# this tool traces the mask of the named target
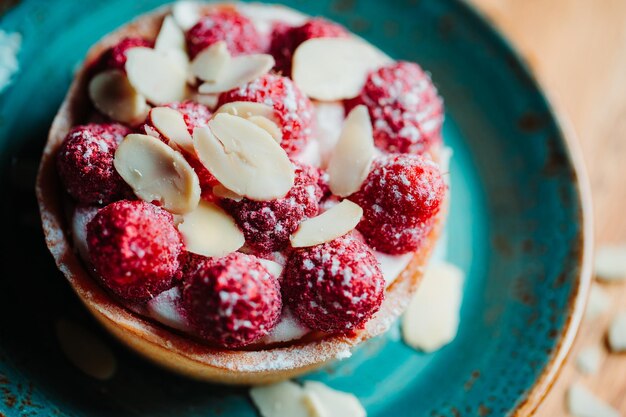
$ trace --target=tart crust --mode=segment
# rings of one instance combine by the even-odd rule
[[[57,174],[55,160],[58,149],[71,127],[84,122],[93,108],[87,96],[88,68],[105,49],[127,36],[156,37],[164,16],[169,12],[169,8],[160,8],[131,22],[108,35],[93,46],[88,53],[84,64],[77,74],[52,124],[40,164],[36,186],[36,191],[46,243],[57,265],[90,313],[113,335],[123,343],[143,356],[168,369],[195,379],[230,384],[253,384],[268,383],[294,377],[315,369],[334,359],[348,357],[351,348],[363,341],[386,331],[405,309],[421,278],[444,223],[446,209],[441,210],[429,235],[405,269],[388,288],[379,311],[359,330],[350,336],[330,336],[318,338],[305,338],[291,342],[284,346],[261,347],[256,350],[234,350],[216,349],[142,317],[124,308],[97,283],[73,249],[70,229],[66,215],[66,199]],[[209,7],[233,7],[229,6],[212,5]]]

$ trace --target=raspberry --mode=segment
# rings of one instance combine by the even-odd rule
[[[285,302],[302,323],[311,328],[326,332],[347,332],[361,327],[379,308],[384,297],[385,283],[377,261],[370,249],[366,245],[349,234],[326,243],[308,248],[297,249],[292,252],[287,262],[282,283]]]
[[[107,49],[101,56],[99,67],[103,69],[119,69],[125,72],[125,64],[127,59],[126,54],[127,50],[136,47],[143,47],[152,48],[154,44],[150,41],[139,37],[126,37],[121,40],[115,45]]]
[[[247,54],[264,51],[264,43],[263,39],[256,29],[253,23],[246,17],[231,9],[222,9],[213,12],[205,16],[186,33],[186,41],[189,54],[192,59],[200,52],[207,47],[219,41],[225,41],[231,54],[236,55]]]
[[[88,124],[75,127],[69,132],[61,146],[57,155],[57,168],[61,179],[68,193],[75,199],[81,203],[90,204],[105,204],[123,198],[132,198],[133,194],[130,188],[116,171],[113,164],[115,152],[119,144],[127,134],[131,133],[130,129],[120,124]]]
[[[203,127],[207,125],[212,115],[211,111],[205,106],[191,100],[186,100],[181,102],[174,102],[166,104],[163,106],[177,110],[181,113],[188,128],[189,133],[193,135],[193,130],[197,127]],[[198,176],[202,193],[202,197],[206,200],[211,200],[213,197],[211,188],[219,183],[216,179],[204,166],[199,160],[197,155],[192,155],[187,152],[182,151],[183,155],[192,167]],[[165,140],[154,127],[148,118],[139,130],[142,132],[154,136],[165,142]]]
[[[185,310],[192,326],[201,337],[220,346],[228,348],[237,348],[253,343],[269,333],[279,320],[282,307],[280,288],[277,279],[270,274],[255,256],[235,252],[218,259],[195,255],[191,255],[183,270],[182,306]]]
[[[219,204],[231,214],[243,232],[248,246],[262,255],[285,248],[289,242],[289,237],[297,228],[300,222],[307,218],[312,217],[318,214],[318,203],[322,196],[322,191],[319,185],[319,171],[314,167],[296,164],[294,185],[285,197],[269,201],[255,201],[244,198],[239,201],[228,199],[222,199]]]
[[[421,154],[427,151],[432,145],[441,141],[441,129],[443,121],[443,103],[429,77],[417,64],[406,62],[397,62],[371,72],[359,96],[346,102],[346,112],[358,104],[363,104],[367,106],[372,120],[374,139],[377,146],[389,152],[410,153],[416,153]]]
[[[301,43],[307,40],[315,38],[325,38],[348,37],[348,31],[343,27],[337,24],[321,18],[312,18],[300,26],[293,27],[280,23],[273,28],[269,52],[274,56],[276,63],[275,69],[288,77],[291,73],[292,57],[295,50]]]
[[[221,94],[218,105],[236,101],[243,101],[263,103],[273,106],[283,137],[281,145],[290,156],[299,153],[308,141],[312,132],[313,116],[313,107],[311,102],[295,85],[289,78],[274,74],[267,74],[249,83]]]
[[[174,225],[172,214],[147,202],[123,200],[111,204],[101,209],[87,226],[87,241],[90,259],[97,274],[105,286],[118,297],[128,301],[144,301],[172,287],[174,277],[180,265],[179,258],[183,249],[182,237]]]
[[[365,237],[367,241],[374,249],[392,254],[398,254],[415,251],[432,227],[432,221],[439,211],[447,189],[438,166],[426,158],[414,155],[399,154],[388,156],[376,162],[374,168],[369,174],[360,190],[348,198],[363,208],[364,215],[357,227]]]
[[[193,134],[193,130],[197,127],[203,127],[207,126],[210,119],[211,119],[212,113],[207,106],[190,100],[185,100],[181,102],[173,102],[164,105],[167,107],[177,110],[182,113],[184,119],[188,127],[189,134]]]

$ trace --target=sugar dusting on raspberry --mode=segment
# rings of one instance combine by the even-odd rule
[[[245,235],[247,245],[252,249],[262,255],[275,251],[284,249],[288,245],[290,234],[294,232],[302,220],[318,215],[318,203],[322,196],[320,185],[319,171],[315,168],[307,165],[295,164],[295,183],[285,197],[269,201],[255,201],[245,198],[239,201],[228,199],[222,199],[219,204],[233,216]]]
[[[283,281],[283,290],[285,297],[285,302],[302,323],[311,328],[326,332],[346,332],[360,328],[379,308],[384,297],[385,282],[377,262],[369,247],[349,234],[318,246],[293,250],[288,260]]]
[[[267,74],[251,82],[220,95],[218,105],[236,101],[244,101],[262,103],[273,107],[283,135],[281,145],[289,155],[294,155],[301,151],[310,139],[312,133],[313,115],[313,107],[311,102],[297,87],[290,78],[274,74]]]
[[[415,155],[398,154],[387,156],[375,161],[374,167],[366,179],[360,190],[349,198],[363,208],[364,215],[357,227],[374,249],[391,254],[399,254],[415,251],[431,229],[433,220],[439,211],[447,189],[439,168],[434,162],[427,158]]]
[[[166,211],[149,203],[138,201],[122,200],[111,204],[101,209],[87,226],[87,240],[90,259],[97,275],[105,287],[122,299],[137,302],[147,300],[172,286],[175,273],[179,268],[179,258],[183,249],[182,238],[173,223],[173,216]]]
[[[330,38],[345,37],[349,36],[348,31],[340,25],[321,18],[313,18],[301,25],[293,27],[280,23],[276,24],[273,29],[269,51],[274,57],[276,61],[276,70],[287,76],[291,75],[292,58],[294,52],[298,46],[307,40],[317,38]]]
[[[113,163],[115,152],[119,144],[127,134],[131,133],[130,129],[120,124],[88,124],[74,127],[67,135],[62,144],[57,155],[57,168],[62,181],[69,194],[80,203],[91,204],[105,204],[122,198],[134,196],[131,190],[114,168]]]
[[[255,256],[235,252],[221,258],[208,258],[197,255],[191,255],[183,269],[183,282],[182,305],[194,330],[203,338],[222,347],[236,348],[248,345],[267,335],[274,327],[279,320],[282,307],[281,294],[277,279],[270,274]]]
[[[259,34],[254,25],[248,18],[240,14],[234,9],[225,9],[216,10],[207,15],[202,17],[186,34],[186,41],[189,54],[191,58],[195,57],[197,54],[207,47],[219,41],[225,41],[231,54],[236,55],[249,54],[257,52],[261,52],[265,49],[267,41]]]
[[[423,154],[434,144],[441,142],[441,129],[443,121],[443,103],[429,77],[418,64],[400,61],[380,68],[370,74],[359,96],[346,102],[346,112],[358,104],[365,104],[368,108],[372,121],[375,144],[388,152],[413,153]]]

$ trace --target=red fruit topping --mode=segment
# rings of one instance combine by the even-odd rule
[[[88,124],[75,127],[69,132],[61,146],[57,155],[57,168],[62,181],[69,194],[79,202],[87,204],[105,204],[123,198],[131,198],[133,194],[130,188],[116,171],[113,164],[115,152],[119,144],[127,134],[131,133],[130,129],[120,124]]]
[[[257,31],[253,23],[246,17],[231,9],[222,9],[213,12],[205,16],[186,33],[186,41],[189,54],[191,58],[195,57],[197,54],[207,47],[219,41],[225,41],[231,54],[235,55],[246,54],[261,52],[265,49],[265,43],[262,37]]]
[[[235,252],[221,258],[208,258],[192,254],[183,269],[182,306],[185,310],[192,326],[201,337],[226,348],[238,348],[254,342],[268,334],[276,324],[280,317],[282,306],[280,288],[277,279],[271,275],[255,256]]]
[[[188,128],[189,133],[193,135],[193,130],[197,127],[206,127],[213,113],[207,107],[191,100],[186,100],[181,102],[174,102],[166,104],[163,106],[177,110],[181,113]],[[199,160],[196,154],[192,155],[187,152],[182,151],[185,158],[192,167],[198,176],[202,193],[202,197],[207,200],[213,199],[212,191],[212,187],[219,183],[216,179],[204,166]],[[141,132],[154,136],[167,143],[167,141],[163,138],[152,124],[148,117],[140,129]]]
[[[212,115],[212,113],[207,106],[190,100],[185,100],[181,102],[173,102],[164,105],[167,107],[177,110],[182,113],[184,119],[188,127],[189,133],[192,134],[195,127],[206,127]]]
[[[365,237],[367,241],[374,249],[392,254],[398,254],[415,251],[432,227],[432,221],[439,211],[447,189],[438,166],[429,159],[414,155],[399,154],[388,156],[376,162],[374,168],[369,174],[360,190],[349,198],[363,208],[364,215],[357,227]]]
[[[346,102],[346,112],[358,104],[365,104],[368,108],[372,121],[375,144],[388,152],[415,153],[421,154],[427,151],[431,145],[441,142],[441,129],[443,121],[443,103],[429,77],[417,64],[406,62],[396,62],[370,73],[366,82],[359,96]]]
[[[225,199],[220,200],[220,205],[226,209],[233,217],[243,232],[248,246],[262,255],[285,248],[289,242],[289,237],[296,229],[301,221],[318,214],[318,203],[322,196],[322,191],[319,185],[319,171],[314,167],[296,164],[294,185],[285,197],[269,201],[255,201],[245,198],[240,201]]]
[[[125,64],[127,59],[126,52],[130,49],[136,47],[143,47],[152,48],[153,44],[151,41],[137,37],[125,37],[115,45],[105,51],[100,59],[100,67],[108,69],[119,69],[125,72]]]
[[[297,249],[292,252],[287,262],[282,283],[285,302],[302,323],[311,328],[326,332],[345,332],[359,328],[378,310],[384,297],[385,283],[377,261],[370,249],[364,244],[349,234],[326,243],[308,248]]]
[[[295,85],[291,79],[276,74],[267,74],[252,82],[224,93],[220,95],[218,105],[236,101],[258,102],[273,106],[277,120],[283,136],[281,145],[289,155],[294,155],[304,148],[312,133],[313,113],[313,107],[311,102]]]
[[[337,24],[321,18],[314,18],[309,20],[301,26],[292,27],[281,24],[276,25],[273,30],[270,46],[270,52],[274,57],[276,61],[276,70],[281,72],[285,75],[291,75],[292,57],[295,50],[301,43],[307,40],[315,38],[331,38],[344,37],[348,36],[348,31],[343,27]]]
[[[123,200],[111,204],[101,209],[87,226],[87,240],[90,259],[98,276],[109,290],[124,300],[133,301],[144,301],[172,287],[174,277],[180,265],[179,258],[184,247],[181,236],[173,223],[173,216],[164,210],[147,202]]]

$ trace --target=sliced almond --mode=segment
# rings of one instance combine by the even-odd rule
[[[597,251],[595,257],[595,271],[597,279],[608,282],[616,282],[626,280],[626,245],[617,246],[600,246]]]
[[[612,320],[609,328],[608,339],[609,344],[611,351],[616,352],[626,352],[626,311],[618,312]]]
[[[458,329],[464,274],[458,267],[445,263],[438,263],[430,266],[424,275],[420,284],[415,294],[409,303],[402,320],[401,328],[404,341],[410,346],[425,352],[432,352],[451,342],[457,334]]]
[[[304,402],[309,406],[313,416],[326,417],[350,416],[351,417],[366,417],[367,414],[357,397],[352,394],[336,390],[329,387],[323,383],[318,381],[305,381],[303,386],[305,394]]]
[[[105,380],[109,379],[114,375],[117,368],[117,360],[109,348],[98,337],[82,326],[63,319],[59,319],[56,324],[56,333],[61,349],[71,363],[87,375],[100,380]]]
[[[294,81],[306,95],[317,100],[330,101],[348,99],[356,97],[362,89],[369,72],[392,61],[380,51],[364,41],[357,38],[316,38],[305,41],[296,48],[293,57],[292,77]]]
[[[279,279],[281,275],[283,270],[283,265],[282,265],[277,262],[271,260],[259,258],[259,260],[261,263],[267,270],[270,274]]]
[[[270,200],[283,197],[293,185],[295,176],[294,169],[286,153],[267,132],[254,124],[243,118],[221,113],[214,116],[209,122],[207,127],[195,128],[193,137],[195,149],[201,161],[222,185],[236,194],[258,201]]]
[[[202,104],[206,106],[210,109],[215,109],[218,103],[219,99],[219,94],[195,94],[192,96],[192,100],[198,102],[196,103]]]
[[[259,410],[261,416],[266,417],[310,417],[308,410],[303,401],[304,393],[303,389],[297,384],[291,381],[284,381],[275,384],[258,386],[251,388],[250,395],[254,404]]]
[[[239,101],[224,104],[217,109],[215,113],[226,113],[245,118],[267,131],[279,144],[282,140],[282,132],[276,121],[275,112],[272,106],[262,103]]]
[[[329,187],[333,193],[341,197],[346,197],[359,190],[369,173],[372,162],[375,156],[375,149],[371,123],[368,110],[364,105],[358,105],[347,116],[339,139],[331,156],[327,170],[329,177]]]
[[[193,141],[183,116],[180,112],[174,109],[166,107],[156,107],[151,110],[149,115],[151,123],[161,135],[169,141],[170,145],[176,148],[184,150],[194,156]]]
[[[172,6],[172,15],[175,21],[181,29],[186,31],[196,24],[200,20],[201,14],[200,6],[199,2],[179,0],[175,2]]]
[[[233,218],[215,204],[209,202],[201,201],[194,210],[184,215],[182,223],[177,226],[182,235],[185,243],[186,249],[190,252],[209,257],[221,257],[237,250],[243,246],[245,242],[244,236],[237,226]]]
[[[98,110],[114,120],[120,122],[133,125],[139,123],[144,120],[147,115],[150,108],[147,104],[145,98],[134,89],[123,71],[113,69],[104,71],[96,75],[91,81],[88,88],[90,98]]]
[[[187,93],[187,76],[181,69],[179,63],[163,54],[150,48],[139,47],[129,49],[126,53],[127,59],[125,67],[130,83],[151,102],[158,105],[174,101],[180,101],[184,99]]]
[[[593,347],[588,347],[579,352],[578,356],[576,358],[576,366],[579,371],[584,374],[589,375],[596,374],[600,367],[602,360],[602,350],[596,346],[591,346]]]
[[[185,51],[186,46],[184,33],[174,20],[173,16],[166,16],[164,19],[159,32],[155,41],[154,48],[157,51],[161,51],[172,50],[170,49]]]
[[[230,199],[236,201],[241,201],[244,197],[235,193],[221,185],[222,184],[217,184],[219,185],[214,186],[212,190],[213,194],[218,197],[223,198]]]
[[[360,206],[348,200],[343,200],[342,202],[334,206],[325,212],[317,216],[301,222],[297,230],[290,236],[291,246],[296,248],[313,246],[327,242],[344,235],[354,229],[362,217],[363,211]]]
[[[218,81],[223,74],[230,63],[231,57],[225,41],[219,41],[200,52],[193,60],[191,64],[191,73],[203,81],[214,83]]]
[[[593,320],[605,312],[610,309],[611,301],[607,293],[596,283],[592,283],[589,298],[587,302],[585,313],[585,318],[589,320]]]
[[[180,214],[188,213],[197,207],[200,197],[200,189],[198,177],[192,168],[182,155],[158,139],[148,135],[130,134],[122,141],[115,154],[114,166],[123,179],[129,184],[137,196],[147,202],[157,202],[167,210],[173,213]]]
[[[252,81],[268,72],[275,64],[274,58],[268,54],[252,54],[232,57],[227,66],[222,70],[219,78],[214,82],[205,82],[199,86],[198,91],[202,94],[219,93],[224,92]]]
[[[597,397],[581,384],[579,383],[574,383],[569,388],[566,395],[566,401],[568,410],[571,415],[575,417],[621,417],[620,412]]]

